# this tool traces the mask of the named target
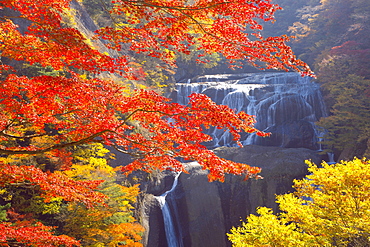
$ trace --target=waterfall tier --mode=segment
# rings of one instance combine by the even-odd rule
[[[205,94],[218,104],[227,105],[237,112],[243,111],[248,114],[256,116],[257,123],[254,125],[259,129],[273,134],[268,138],[259,137],[255,135],[243,134],[241,141],[244,145],[255,144],[269,146],[292,147],[298,148],[302,147],[315,150],[320,149],[318,142],[321,134],[315,129],[314,122],[327,115],[318,84],[314,83],[309,77],[302,77],[297,73],[247,73],[249,74],[224,75],[211,75],[201,76],[183,83],[177,83],[176,89],[171,96],[175,102],[186,105],[188,102],[188,96],[193,93],[200,93]],[[214,148],[220,146],[235,146],[236,144],[229,133],[218,129],[210,129],[205,132],[213,137],[213,141],[205,144],[207,147]]]
[[[170,203],[166,200],[168,200],[167,196],[170,196],[170,193],[174,191],[177,185],[178,181],[178,177],[180,176],[181,172],[180,172],[175,176],[173,184],[170,190],[167,191],[161,195],[155,197],[159,203],[161,208],[164,222],[166,237],[168,247],[183,247],[181,232],[180,226],[178,220],[178,216],[177,209],[175,205],[172,205],[172,211],[171,208]]]

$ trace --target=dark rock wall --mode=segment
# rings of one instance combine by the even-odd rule
[[[146,230],[143,236],[143,242],[145,246],[152,247],[166,247],[167,245],[162,214],[159,204],[152,194],[145,194],[141,199],[139,215],[140,215],[140,222]]]
[[[182,229],[181,236],[184,247],[221,247],[230,246],[226,236],[232,226],[236,226],[248,215],[255,212],[257,206],[266,206],[278,210],[275,200],[275,195],[291,192],[293,179],[303,178],[307,173],[307,167],[304,161],[309,159],[317,163],[321,162],[320,156],[314,151],[303,148],[291,148],[267,147],[253,145],[242,148],[236,148],[222,147],[214,150],[218,155],[227,159],[252,165],[262,167],[262,175],[265,179],[258,180],[252,179],[245,181],[243,177],[232,175],[227,175],[224,183],[218,182],[208,182],[207,173],[198,164],[190,163],[188,167],[189,174],[184,173],[180,175],[178,185],[173,194],[175,206],[179,217],[179,221]],[[165,235],[161,212],[152,200],[146,200],[142,217],[144,225],[147,229],[147,236],[144,245],[150,247],[164,247],[168,245],[161,238]],[[151,195],[147,195],[149,199]]]

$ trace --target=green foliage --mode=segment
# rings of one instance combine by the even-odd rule
[[[332,99],[332,105],[331,109],[332,115],[326,118],[321,119],[317,124],[328,130],[324,144],[334,149],[341,150],[351,147],[354,148],[356,143],[365,142],[370,139],[370,108],[369,91],[370,81],[355,75],[349,75],[341,80],[329,82],[324,84],[324,88],[328,91],[329,95]],[[370,146],[367,146],[365,155],[369,154],[370,150]]]
[[[8,203],[3,206],[0,205],[0,221],[6,221],[8,220],[6,210],[7,210],[12,206],[10,205],[12,204]]]
[[[331,165],[324,163],[319,167],[308,161],[310,175],[303,179],[293,181],[296,192],[277,196],[277,202],[282,213],[274,215],[270,209],[262,207],[257,212],[260,216],[250,215],[241,226],[232,228],[231,233],[227,234],[234,247],[249,246],[279,246],[283,247],[290,246],[370,246],[370,161],[355,158],[355,160]]]
[[[368,121],[370,112],[370,96],[369,89],[370,69],[368,65],[370,61],[370,17],[370,6],[367,0],[312,0],[305,3],[297,12],[300,19],[292,25],[290,29],[300,39],[292,45],[300,53],[299,57],[314,66],[318,81],[322,86],[325,101],[331,116],[322,120],[317,124],[329,130],[324,142],[327,149],[341,154],[340,159],[350,159],[355,156],[360,157],[370,155],[370,133]],[[284,2],[286,0],[277,0],[277,3]]]
[[[20,70],[23,71],[27,76],[31,77],[43,75],[48,76],[58,76],[62,75],[62,71],[58,71],[54,70],[51,66],[47,66],[45,67],[39,64],[40,63],[36,63],[32,65],[28,64],[24,64],[22,69]]]
[[[62,198],[57,198],[59,197],[53,198],[49,201],[51,202],[45,202],[44,198],[37,196],[35,196],[30,200],[29,205],[24,211],[25,213],[42,214],[56,214],[60,212],[60,208],[62,204]]]
[[[76,162],[72,165],[70,170],[64,171],[68,176],[78,180],[94,180],[101,179],[105,181],[99,187],[99,192],[103,193],[107,197],[104,203],[96,205],[92,208],[79,203],[74,203],[64,204],[61,208],[60,213],[57,217],[63,224],[63,232],[68,235],[82,241],[83,246],[116,246],[125,242],[134,240],[132,247],[141,239],[141,233],[144,229],[135,222],[133,215],[133,205],[139,192],[138,186],[126,187],[117,183],[118,176],[117,171],[120,167],[114,169],[107,164],[107,160],[104,158],[109,152],[101,143],[86,145],[85,148],[75,150],[74,155]],[[120,231],[113,230],[120,229]]]

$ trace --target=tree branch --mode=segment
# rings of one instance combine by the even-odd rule
[[[77,141],[61,144],[57,144],[49,147],[47,148],[36,150],[16,150],[0,149],[0,154],[6,154],[10,155],[21,154],[28,154],[30,155],[39,154],[51,151],[56,149],[60,149],[68,147],[73,146],[84,144],[90,142],[96,142],[96,140],[94,141],[93,139],[105,133],[111,131],[109,130],[104,130],[99,132],[82,139]]]
[[[26,154],[31,155],[40,154],[54,150],[61,149],[73,146],[77,146],[83,144],[94,142],[102,142],[98,140],[93,139],[109,132],[113,133],[130,142],[148,148],[156,148],[154,147],[146,146],[145,144],[137,142],[119,134],[116,131],[125,124],[126,124],[133,115],[138,112],[159,113],[165,116],[171,117],[171,115],[163,112],[159,111],[140,109],[136,109],[129,114],[123,121],[120,125],[119,125],[113,130],[103,130],[79,140],[66,143],[53,145],[49,147],[41,149],[35,150],[16,150],[6,149],[0,148],[0,154],[12,155],[19,154]],[[22,136],[16,136],[5,134],[4,130],[0,132],[0,136],[11,138],[19,139],[30,138],[38,137],[47,135],[48,134],[42,135],[32,135],[26,136],[20,137]]]

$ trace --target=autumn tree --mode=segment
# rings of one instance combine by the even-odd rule
[[[119,73],[133,79],[127,56],[113,58],[91,47],[81,33],[76,29],[64,26],[61,19],[69,8],[69,1],[50,1],[46,2],[10,1],[2,1],[3,14],[1,25],[2,58],[51,67],[55,70],[62,70],[64,74],[57,76],[40,75],[31,78],[17,75],[9,65],[2,65],[3,75],[1,102],[3,109],[1,113],[1,137],[2,145],[0,153],[8,155],[17,154],[36,154],[61,149],[86,143],[97,142],[115,146],[126,153],[133,149],[140,159],[131,167],[156,168],[174,167],[180,168],[181,164],[173,158],[179,156],[188,159],[196,159],[207,168],[211,168],[210,178],[220,178],[225,171],[240,174],[249,169],[244,165],[219,166],[223,162],[199,144],[210,138],[201,133],[202,128],[212,126],[229,129],[237,139],[240,131],[255,132],[253,125],[253,118],[244,113],[236,114],[225,106],[217,106],[204,96],[192,94],[189,106],[181,106],[171,103],[165,98],[148,91],[138,91],[127,97],[124,87],[115,82],[94,78],[93,75],[104,72]],[[97,37],[106,40],[108,48],[121,50],[121,45],[127,43],[131,50],[160,58],[172,64],[171,50],[175,50],[187,53],[191,44],[198,43],[199,49],[206,53],[219,52],[234,62],[239,59],[246,59],[254,64],[258,61],[266,63],[267,68],[293,69],[300,70],[304,73],[311,73],[305,64],[295,58],[291,50],[285,43],[288,37],[270,37],[265,39],[260,36],[258,31],[261,27],[256,20],[270,21],[278,7],[268,1],[249,1],[216,2],[198,1],[190,5],[179,2],[127,2],[115,1],[111,12],[114,26],[96,30]],[[28,29],[22,33],[13,20],[29,20]],[[243,32],[248,28],[255,30],[253,35]],[[91,74],[87,77],[82,75],[86,72]]]
[[[370,70],[366,65],[370,60],[370,47],[367,41],[369,39],[368,28],[370,23],[366,16],[370,13],[370,9],[367,2],[360,0],[355,0],[346,4],[350,6],[350,17],[348,21],[351,28],[344,30],[336,36],[339,40],[336,46],[330,47],[323,51],[316,59],[315,65],[319,81],[321,82],[326,101],[331,114],[328,118],[320,120],[318,124],[327,129],[328,133],[325,138],[325,145],[335,151],[341,151],[340,159],[350,159],[356,156],[367,156],[370,151],[369,127],[367,119],[370,112],[369,94],[370,78]]]
[[[290,32],[297,37],[293,45],[296,49],[300,50],[299,57],[305,58],[310,65],[314,66],[315,72],[319,71],[321,67],[321,62],[330,60],[334,53],[339,56],[339,51],[343,51],[347,55],[351,55],[347,52],[351,50],[359,56],[361,61],[367,54],[360,54],[360,50],[365,50],[369,48],[368,45],[370,21],[368,15],[370,11],[368,1],[364,0],[310,0],[302,7],[296,11],[300,19],[289,28]],[[352,70],[358,70],[356,66],[352,66]],[[290,0],[279,0],[277,2],[284,2]]]
[[[92,145],[88,148],[78,149],[72,154],[76,161],[71,167],[71,169],[63,172],[69,177],[79,181],[104,180],[97,190],[106,196],[105,202],[94,205],[94,207],[88,207],[84,204],[76,202],[65,204],[60,207],[60,212],[57,217],[63,224],[62,228],[64,233],[81,241],[82,246],[116,246],[120,245],[133,246],[142,246],[139,242],[141,239],[141,235],[144,230],[143,227],[138,224],[133,216],[133,206],[139,193],[138,185],[127,187],[120,184],[118,171],[122,168],[118,167],[114,168],[108,165],[108,161],[104,156],[110,151],[98,143]]]
[[[370,164],[368,160],[356,158],[352,161],[343,161],[339,163],[330,165],[324,162],[321,168],[308,161],[310,174],[303,179],[293,181],[296,192],[277,196],[277,202],[282,213],[275,215],[270,208],[261,207],[257,211],[258,215],[250,215],[241,226],[232,228],[228,236],[234,247],[249,246],[362,246],[368,246],[370,242],[370,218],[368,212],[370,208],[370,184],[369,180]]]
[[[54,235],[57,225],[51,226],[47,223],[53,222],[52,217],[47,216],[57,214],[62,204],[71,202],[80,203],[92,207],[104,202],[107,199],[105,195],[98,192],[98,185],[103,181],[76,181],[70,178],[61,171],[55,171],[52,173],[44,171],[47,165],[38,159],[41,157],[28,157],[18,156],[0,157],[0,202],[4,205],[8,212],[2,212],[6,215],[1,218],[0,228],[1,232],[0,245],[5,246],[17,246],[23,243],[32,246],[79,246],[80,242],[71,237],[61,233]],[[51,157],[56,165],[58,161],[56,157]]]
[[[367,0],[352,0],[348,1],[338,0],[327,0],[323,1],[309,1],[306,6],[297,11],[303,18],[290,28],[299,38],[295,47],[300,46],[302,51],[301,57],[313,65],[318,81],[322,86],[322,91],[330,116],[321,120],[318,124],[327,130],[327,134],[324,138],[324,145],[328,151],[335,152],[340,159],[350,160],[355,156],[365,156],[369,154],[370,141],[367,120],[370,111],[368,90],[370,75],[368,63],[370,58],[369,33],[370,21],[369,17],[370,7]]]
[[[352,3],[357,0],[346,1],[342,0],[310,0],[306,5],[296,11],[299,17],[300,15],[300,20],[295,22],[289,29],[292,34],[298,37],[298,44],[293,46],[297,47],[300,46],[300,56],[307,60],[310,65],[314,64],[316,58],[324,51],[345,42],[346,39],[351,37],[348,32],[350,29],[352,22],[351,16],[353,12]]]
[[[194,44],[200,52],[198,61],[205,62],[202,55],[217,52],[226,57],[233,65],[239,60],[246,60],[254,65],[268,68],[300,71],[303,75],[312,74],[306,64],[296,58],[286,42],[291,38],[285,36],[264,38],[260,33],[261,26],[258,21],[273,21],[274,12],[280,8],[268,0],[198,1],[113,1],[109,10],[111,25],[95,30],[95,37],[88,37],[77,28],[70,19],[73,14],[69,0],[5,0],[0,2],[0,47],[1,59],[0,108],[0,185],[5,191],[4,197],[14,191],[18,192],[26,188],[35,195],[34,204],[46,208],[45,203],[57,208],[59,203],[84,204],[87,210],[107,201],[107,195],[100,191],[103,180],[82,180],[66,175],[73,162],[72,148],[97,143],[111,146],[136,158],[134,162],[123,169],[126,173],[140,168],[148,172],[157,169],[185,170],[177,158],[198,161],[209,173],[209,180],[223,180],[225,173],[243,175],[247,177],[254,177],[261,169],[221,159],[201,144],[211,139],[201,131],[205,128],[214,127],[229,130],[237,141],[241,131],[266,135],[254,128],[254,118],[242,112],[237,114],[227,107],[217,105],[204,95],[191,94],[188,106],[176,104],[152,91],[138,90],[132,93],[119,82],[103,78],[109,74],[132,80],[142,78],[142,69],[134,64],[128,55],[120,55],[123,49],[159,58],[165,63],[174,65],[174,52],[189,53]],[[0,226],[2,231],[1,244],[19,243],[47,246],[78,245],[77,241],[69,237],[51,235],[52,228],[22,214],[18,204],[17,211],[8,210],[7,219]],[[103,52],[92,45],[100,40],[108,52]],[[34,73],[27,72],[26,67],[44,67]],[[23,238],[20,232],[28,232]]]
[[[361,156],[365,156],[370,155],[370,126],[368,120],[370,116],[370,92],[369,88],[370,84],[370,80],[356,75],[349,75],[333,82],[329,82],[323,85],[328,92],[332,100],[331,115],[320,120],[317,124],[327,130],[324,143],[330,150],[343,150],[341,159],[349,159],[356,155]]]
[[[1,158],[1,162],[9,162],[11,166],[0,169],[3,181],[2,188],[0,192],[0,200],[8,204],[0,208],[4,214],[4,209],[9,209],[2,219],[5,227],[3,239],[0,243],[6,242],[11,245],[18,242],[27,242],[31,244],[57,246],[65,244],[73,245],[92,246],[100,245],[109,246],[115,246],[122,244],[129,246],[140,246],[142,228],[133,217],[132,208],[139,191],[138,186],[128,187],[122,186],[117,179],[117,171],[120,167],[114,168],[107,164],[106,155],[109,151],[100,144],[96,143],[82,146],[72,152],[73,161],[69,169],[62,171],[55,171],[48,176],[40,169],[35,168],[35,166],[46,167],[50,161],[46,159],[40,162],[40,154],[35,163],[34,157]],[[54,229],[63,236],[53,236]],[[17,182],[5,182],[7,178]],[[27,167],[17,164],[29,163]],[[51,223],[57,227],[45,226]],[[95,180],[96,187],[91,187]],[[69,182],[63,184],[62,179]],[[39,239],[34,237],[40,235]]]

